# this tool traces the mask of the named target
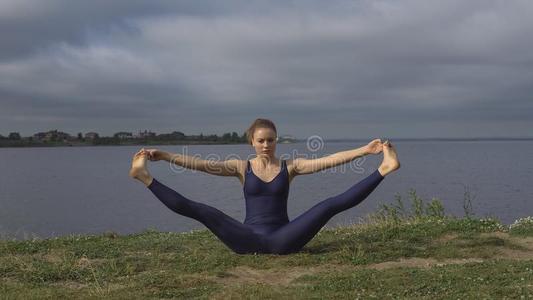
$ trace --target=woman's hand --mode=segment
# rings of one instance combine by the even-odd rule
[[[368,154],[377,154],[383,151],[383,144],[381,141],[381,139],[375,139],[373,140],[365,146]]]
[[[163,160],[164,158],[165,152],[160,150],[154,149],[145,149],[145,151],[148,155],[148,159],[151,161],[156,161]]]

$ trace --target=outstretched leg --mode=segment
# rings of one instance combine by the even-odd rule
[[[146,155],[141,152],[135,155],[130,173],[130,176],[143,181],[154,195],[166,206],[173,211],[181,215],[192,218],[202,223],[222,241],[227,246],[235,252],[241,254],[246,253],[259,252],[260,247],[262,246],[260,237],[252,231],[252,229],[215,208],[208,205],[190,200],[186,198],[182,195],[161,183],[149,175],[146,169]]]
[[[298,217],[271,234],[266,240],[266,244],[273,253],[286,254],[298,251],[313,238],[324,225],[335,215],[343,211],[355,206],[364,200],[378,185],[383,180],[384,176],[399,168],[399,163],[392,145],[386,143],[383,148],[384,155],[384,159],[379,169],[351,187],[346,191],[336,196],[327,199],[317,204]]]

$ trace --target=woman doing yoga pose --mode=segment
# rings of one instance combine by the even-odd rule
[[[251,160],[239,160],[235,159],[215,162],[184,155],[173,154],[155,149],[142,149],[134,155],[130,172],[130,176],[144,183],[153,194],[167,207],[178,214],[195,219],[203,224],[229,248],[238,254],[255,253],[287,254],[297,252],[303,248],[333,216],[358,204],[366,198],[386,176],[400,167],[394,147],[390,142],[377,139],[360,148],[339,152],[316,159],[307,159],[297,158],[290,160],[280,160],[275,156],[277,132],[274,123],[265,119],[257,119],[247,131],[248,140],[255,150],[257,156]],[[183,167],[202,171],[215,175],[237,177],[243,185],[246,208],[246,219],[242,223],[211,206],[188,199],[182,195],[158,181],[149,174],[146,167],[147,160],[154,161],[164,160]],[[310,174],[348,162],[362,156],[383,153],[383,161],[377,170],[342,193],[321,201],[290,222],[287,213],[287,201],[290,183],[296,175]]]

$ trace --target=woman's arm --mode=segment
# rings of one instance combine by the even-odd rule
[[[346,163],[368,154],[376,154],[382,152],[382,144],[380,139],[375,139],[366,145],[356,149],[338,152],[327,156],[316,159],[295,159],[293,163],[294,167],[295,175],[300,175],[313,173],[339,165]]]
[[[241,160],[233,159],[224,161],[208,160],[201,159],[197,157],[171,153],[159,150],[149,149],[150,156],[151,160],[157,161],[158,160],[164,160],[176,165],[186,168],[200,171],[219,176],[239,176],[239,169],[242,165],[243,161]]]

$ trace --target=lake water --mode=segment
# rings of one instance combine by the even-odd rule
[[[101,146],[95,147],[23,148],[0,148],[0,237],[23,239],[38,237],[44,238],[69,234],[96,234],[111,230],[121,234],[135,233],[150,228],[163,231],[181,232],[205,228],[201,223],[170,211],[141,183],[128,177],[132,156],[141,146]],[[397,141],[396,145],[402,165],[400,171],[387,177],[367,199],[357,206],[335,216],[325,227],[331,227],[359,222],[364,216],[377,210],[378,204],[394,202],[394,195],[400,193],[406,200],[409,189],[415,189],[419,195],[428,200],[437,196],[443,203],[447,214],[462,216],[465,189],[473,196],[473,211],[477,217],[496,216],[505,224],[511,224],[515,219],[533,214],[533,141]],[[149,170],[155,178],[187,197],[216,207],[242,222],[245,216],[244,198],[239,180],[234,177],[215,176],[200,172],[172,167],[166,162],[149,162]],[[296,177],[291,184],[288,205],[288,213],[291,220],[321,200],[340,193],[375,170],[381,161],[381,155],[372,155],[340,167],[321,172]],[[182,145],[154,147],[163,150],[214,159],[237,157],[243,159],[252,158],[253,149],[247,145]],[[277,155],[287,158],[298,156],[317,157],[363,146],[360,142],[330,142],[317,152],[310,151],[305,143],[291,144],[278,144]]]

